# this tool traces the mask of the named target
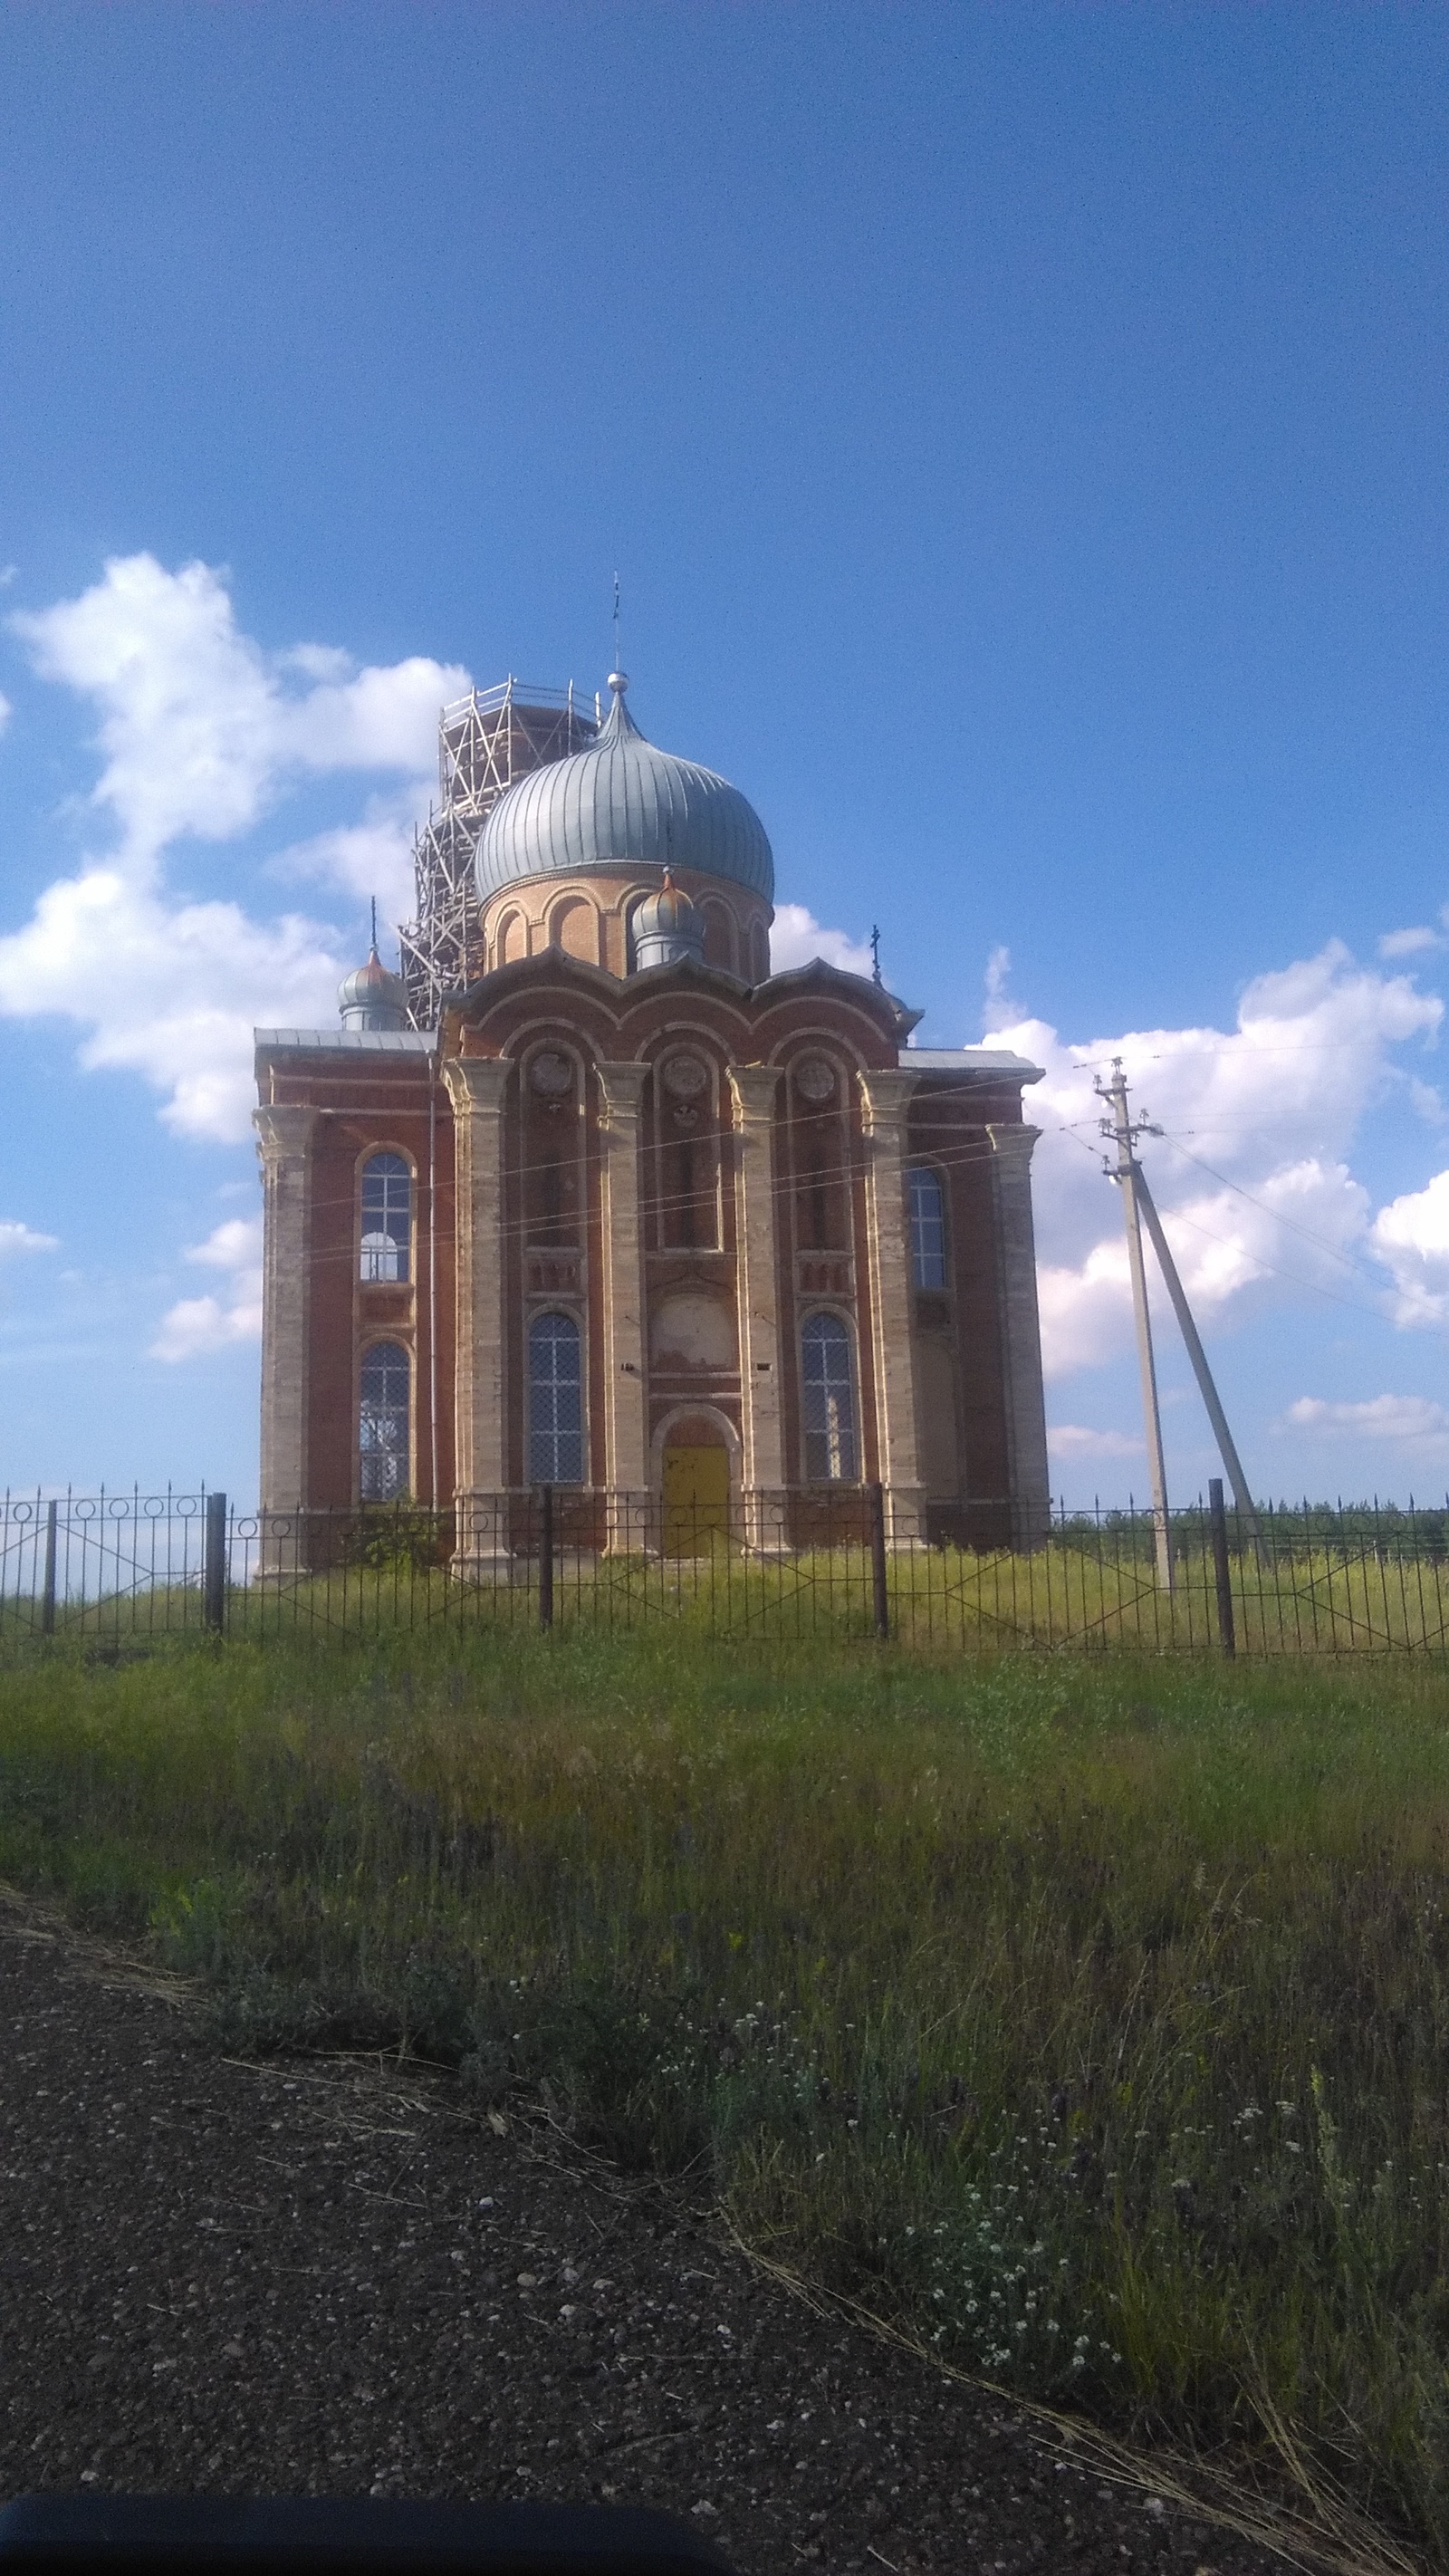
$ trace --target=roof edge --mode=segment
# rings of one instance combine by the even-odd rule
[[[917,1048],[908,1046],[899,1050],[902,1068],[925,1072],[956,1073],[981,1079],[994,1079],[1005,1075],[1028,1086],[1045,1078],[1045,1069],[1010,1050],[994,1050],[986,1047],[954,1049]]]

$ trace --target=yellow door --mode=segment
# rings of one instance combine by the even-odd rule
[[[682,1556],[708,1553],[713,1534],[729,1532],[729,1452],[718,1446],[672,1446],[665,1449],[663,1461],[663,1541],[665,1554]]]

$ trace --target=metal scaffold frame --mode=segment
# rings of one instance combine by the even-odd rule
[[[505,788],[530,771],[585,748],[597,733],[600,713],[597,695],[590,705],[571,683],[565,691],[523,683],[511,675],[502,684],[467,695],[441,709],[439,743],[440,799],[414,837],[416,915],[399,930],[402,972],[411,1024],[422,1030],[437,1026],[443,994],[474,979],[483,968],[478,935],[480,910],[473,875],[474,855],[485,820]]]

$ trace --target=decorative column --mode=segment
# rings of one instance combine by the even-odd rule
[[[308,1425],[310,1293],[310,1202],[311,1148],[318,1112],[312,1105],[269,1105],[253,1111],[263,1183],[264,1217],[259,1576],[278,1577],[304,1571],[308,1560],[303,1516],[308,1500]]]
[[[607,1547],[622,1554],[642,1549],[650,1533],[652,1499],[649,1472],[644,1276],[640,1196],[642,1109],[647,1068],[636,1061],[596,1061],[602,1099],[598,1125],[601,1150],[605,1462]]]
[[[486,1564],[507,1552],[506,1489],[507,1482],[503,1112],[513,1065],[507,1058],[450,1057],[441,1066],[454,1111],[456,1183],[455,1565]]]
[[[784,1546],[787,1535],[781,1376],[775,1138],[780,1068],[756,1065],[731,1067],[729,1078],[734,1101],[737,1166],[738,1323],[742,1427],[741,1495],[746,1543],[756,1548]]]
[[[996,1230],[996,1254],[1013,1545],[1028,1548],[1041,1544],[1049,1531],[1050,1501],[1030,1173],[1031,1153],[1041,1131],[1023,1121],[988,1125],[987,1131],[993,1151],[992,1174]]]
[[[894,1546],[916,1544],[925,1538],[925,1488],[919,1459],[914,1368],[910,1233],[906,1178],[908,1106],[920,1074],[904,1069],[862,1070],[859,1079],[864,1112],[869,1289],[877,1415],[878,1458],[889,1510],[888,1535]]]

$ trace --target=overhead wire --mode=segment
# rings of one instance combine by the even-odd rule
[[[1258,1271],[1382,1321],[1383,1312],[1269,1260],[1176,1209],[1171,1217],[1206,1240],[1238,1253]],[[584,1250],[590,1218],[585,1208],[581,1230],[586,1239],[577,1244],[538,1242],[539,1226],[561,1221],[526,1209],[516,1218],[505,1219],[499,1230],[501,1240],[531,1245],[541,1253]],[[1294,1223],[1188,1151],[1174,1135],[1165,1140],[1210,1176],[1271,1217],[1370,1276],[1366,1265],[1356,1265],[1325,1239]],[[997,1160],[996,1147],[973,1138],[951,1147],[934,1147],[920,1158],[948,1172],[988,1166]],[[722,1172],[693,1190],[651,1192],[648,1203],[657,1218],[664,1221],[718,1187]],[[783,1203],[815,1185],[816,1175],[788,1170],[770,1177],[763,1192],[772,1202]],[[419,1117],[425,1113],[393,1103],[349,1104],[330,1113],[336,1116]],[[312,1213],[326,1215],[356,1208],[356,1190],[313,1196]],[[505,1179],[522,1186],[557,1165],[550,1159],[508,1164]],[[722,1162],[722,1148],[741,1131],[720,1124],[693,1141],[710,1146]],[[827,1182],[847,1188],[860,1177],[860,1166],[848,1156],[826,1176]],[[672,1253],[727,1251],[721,1226],[714,1243],[664,1244],[657,1248]],[[848,1244],[795,1247],[805,1257],[850,1257],[854,1246]],[[1062,1122],[1052,1132],[1069,1137],[1095,1159],[1098,1150],[1077,1130],[1089,1122]],[[574,1160],[584,1166],[599,1162],[595,1138],[585,1131]],[[646,1150],[659,1156],[679,1139],[651,1139]],[[362,1150],[386,1150],[385,1140],[378,1138]]]

